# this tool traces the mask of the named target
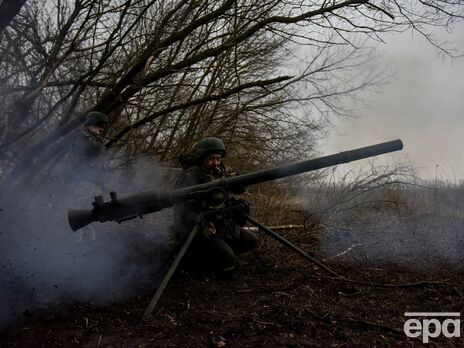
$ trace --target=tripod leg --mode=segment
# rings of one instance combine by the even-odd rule
[[[249,222],[284,245],[291,250],[295,252],[307,260],[318,266],[318,267],[322,269],[333,276],[340,278],[345,278],[340,275],[336,273],[326,266],[308,254],[304,251],[293,244],[275,232],[262,224],[250,216],[246,214],[245,215]]]
[[[177,268],[184,255],[197,233],[199,229],[199,224],[197,224],[192,230],[186,239],[183,245],[170,267],[163,279],[157,290],[150,303],[146,309],[142,318],[142,319],[146,320],[150,319],[152,313],[157,303],[175,271]]]

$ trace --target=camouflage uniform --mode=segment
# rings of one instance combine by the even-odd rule
[[[191,231],[195,224],[200,224],[200,230],[190,248],[188,257],[190,260],[190,265],[198,266],[204,269],[209,269],[223,271],[229,271],[235,268],[236,264],[236,255],[252,250],[256,247],[257,239],[255,234],[242,228],[234,218],[220,219],[211,218],[208,221],[201,216],[201,212],[208,209],[207,203],[195,200],[190,200],[176,205],[176,227],[175,225],[176,236],[180,239]],[[221,163],[220,171],[214,175],[209,173],[199,165],[194,165],[186,168],[176,182],[176,188],[190,186],[209,182],[223,177],[236,175],[232,170]],[[210,222],[214,223],[216,234],[210,237],[205,237],[202,232],[204,226]]]
[[[108,122],[106,115],[93,111],[88,114],[84,125],[85,126],[78,130],[71,144],[71,148],[67,156],[70,166],[73,183],[81,182],[93,183],[100,187],[100,189],[105,188],[102,178],[102,173],[104,168],[102,155],[104,151],[104,139],[102,135],[94,134],[88,131],[87,126],[96,125],[106,126]]]
[[[68,189],[83,193],[78,199],[87,200],[89,195],[94,194],[99,194],[110,191],[106,184],[105,175],[105,165],[108,159],[104,155],[104,137],[99,134],[95,134],[89,131],[88,126],[97,125],[95,126],[106,127],[108,123],[107,115],[97,112],[91,112],[87,115],[85,124],[76,133],[71,144],[71,148],[67,155],[70,184]],[[96,240],[97,236],[93,227],[87,226],[82,231],[80,235],[82,240],[91,241]]]

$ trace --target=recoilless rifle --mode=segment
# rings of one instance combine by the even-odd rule
[[[110,201],[105,202],[102,196],[95,196],[92,209],[69,209],[68,214],[68,221],[73,232],[93,222],[101,222],[114,221],[119,223],[162,210],[184,200],[191,199],[208,202],[208,206],[216,206],[216,210],[210,210],[203,214],[223,214],[233,211],[241,214],[249,222],[303,257],[317,265],[332,275],[340,276],[276,233],[249,216],[248,207],[241,201],[229,196],[229,192],[240,192],[245,187],[302,173],[316,170],[396,151],[403,149],[403,142],[399,139],[343,152],[314,159],[307,160],[241,175],[215,180],[211,182],[164,192],[150,191],[119,199],[114,191],[110,193]],[[184,240],[181,248],[153,298],[144,315],[145,319],[149,318],[160,296],[199,229],[198,223]]]

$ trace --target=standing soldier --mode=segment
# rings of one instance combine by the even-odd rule
[[[84,136],[81,140],[84,141],[78,141],[72,145],[80,148],[81,155],[90,160],[100,155],[104,147],[103,145],[104,141],[104,135],[106,132],[108,125],[108,118],[105,114],[96,111],[92,111],[87,114],[86,119],[84,126],[85,131]]]
[[[190,232],[196,224],[200,224],[200,230],[190,247],[188,257],[195,266],[208,270],[213,270],[226,273],[236,269],[236,255],[252,250],[256,247],[257,239],[255,234],[242,228],[243,224],[239,223],[240,217],[230,217],[219,219],[202,217],[201,211],[207,209],[207,203],[194,200],[190,200],[176,205],[176,234],[178,238]],[[176,183],[176,188],[190,186],[210,182],[217,179],[229,176],[236,175],[232,170],[224,165],[223,159],[226,155],[226,150],[222,140],[214,137],[207,137],[197,143],[193,155],[189,157],[182,155],[180,161],[184,170]]]
[[[66,182],[93,181],[98,177],[99,173],[98,167],[102,167],[97,163],[101,161],[100,157],[104,149],[104,135],[108,127],[108,118],[105,114],[95,111],[91,111],[86,115],[86,119],[80,129],[76,129],[69,138],[64,139],[58,151],[50,156],[51,160],[47,167],[47,176],[54,176],[58,175],[60,182]]]
[[[82,129],[78,131],[71,144],[71,148],[67,155],[70,166],[70,173],[73,183],[86,182],[96,184],[102,188],[104,188],[102,179],[103,165],[104,136],[108,126],[108,117],[102,112],[92,111],[87,114],[85,122]]]
[[[107,163],[107,156],[103,156],[104,148],[104,136],[107,130],[109,122],[106,114],[96,111],[92,111],[87,114],[82,128],[77,133],[74,138],[67,156],[69,167],[65,169],[68,174],[71,181],[69,189],[76,190],[83,193],[82,198],[87,198],[89,194],[95,194],[109,191],[106,183],[104,170]],[[89,227],[84,229],[81,237],[85,240],[89,241],[96,240],[96,234],[93,228]]]

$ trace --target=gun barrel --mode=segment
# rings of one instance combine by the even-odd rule
[[[232,186],[239,184],[245,186],[252,185],[263,182],[277,179],[302,173],[316,170],[345,163],[395,151],[401,150],[403,147],[402,140],[396,140],[365,147],[343,152],[314,159],[308,160],[251,173],[243,176],[230,178],[228,184]]]
[[[207,183],[183,188],[168,192],[149,191],[120,199],[113,198],[110,202],[103,202],[102,197],[96,197],[93,210],[69,210],[68,219],[71,227],[74,231],[94,221],[115,221],[120,222],[142,216],[146,214],[158,211],[171,206],[177,202],[184,200],[193,194],[216,188],[222,188],[226,190],[248,186],[319,169],[379,155],[400,150],[404,147],[400,139],[391,141],[313,159],[276,167],[238,176],[220,179]]]
[[[182,199],[186,194],[197,191],[203,191],[219,186],[229,190],[235,187],[244,187],[294,175],[302,173],[316,170],[375,156],[401,150],[403,149],[403,144],[401,140],[397,139],[392,141],[377,144],[352,150],[342,152],[318,158],[307,160],[258,171],[247,174],[216,180],[209,183],[192,186],[177,190],[172,192],[173,200]]]

